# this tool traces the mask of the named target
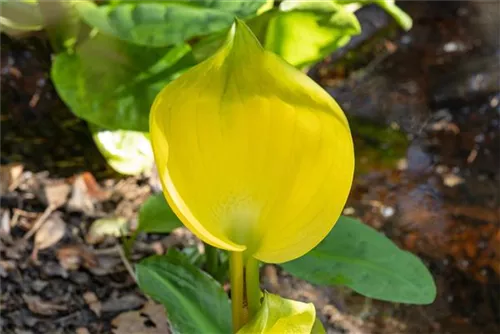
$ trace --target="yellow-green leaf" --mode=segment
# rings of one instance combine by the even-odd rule
[[[99,150],[106,159],[109,165],[118,172],[125,175],[136,175],[149,170],[153,166],[154,160],[148,133],[143,132],[122,130],[115,130],[103,129],[95,126],[91,126],[92,136]]]
[[[265,48],[279,55],[293,65],[297,67],[305,66],[320,60],[332,52],[348,43],[351,37],[360,33],[361,29],[360,25],[350,6],[343,6],[330,1],[315,2],[305,1],[283,1],[280,6],[280,12],[275,14],[269,22],[265,39]]]
[[[39,9],[37,1],[7,0],[0,0],[0,31],[5,31],[8,33],[15,33],[30,31],[35,31],[43,29],[43,19]]]
[[[278,295],[270,294],[266,292],[260,309],[253,318],[244,326],[239,330],[237,334],[305,334],[312,333],[313,327],[315,327],[316,317],[315,306],[311,303],[305,303],[283,298]],[[321,333],[321,331],[317,331],[314,333]]]
[[[344,5],[350,6],[355,5],[365,5],[373,3],[376,4],[385,10],[388,14],[392,16],[395,21],[405,30],[407,31],[411,29],[413,23],[412,19],[409,15],[396,5],[396,0],[335,0],[334,2]],[[295,0],[288,0],[293,2]]]

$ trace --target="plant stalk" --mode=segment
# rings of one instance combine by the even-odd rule
[[[248,317],[250,321],[260,308],[261,293],[260,288],[259,261],[251,256],[247,262],[245,268],[246,294],[248,310]]]
[[[233,328],[233,333],[235,333],[247,322],[247,314],[244,303],[245,295],[245,278],[244,269],[243,252],[230,252],[229,264],[231,291],[232,320]]]
[[[259,261],[252,257],[246,259],[243,252],[231,252],[229,265],[230,271],[231,294],[232,306],[233,332],[235,333],[249,321],[256,314],[260,307],[261,292],[260,288]]]

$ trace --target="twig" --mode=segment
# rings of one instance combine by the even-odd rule
[[[56,206],[50,205],[49,205],[44,212],[37,220],[32,227],[23,237],[24,240],[28,240],[33,234],[37,232],[37,231],[43,224],[50,215],[56,208]]]
[[[137,279],[135,275],[134,271],[130,263],[126,257],[125,253],[123,249],[119,243],[116,247],[121,259],[125,266],[128,272],[133,279],[136,284],[137,284]]]

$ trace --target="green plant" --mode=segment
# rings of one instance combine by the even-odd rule
[[[51,78],[59,95],[74,114],[88,122],[97,145],[112,167],[122,174],[136,174],[147,168],[147,164],[134,165],[139,159],[129,159],[137,152],[145,154],[140,137],[149,131],[148,122],[149,110],[154,98],[164,86],[190,68],[213,54],[222,43],[235,16],[245,20],[265,48],[275,53],[296,67],[303,68],[321,60],[333,51],[344,45],[354,36],[360,33],[360,25],[353,12],[366,4],[376,3],[389,13],[406,29],[411,28],[411,19],[395,5],[393,1],[355,1],[333,0],[320,1],[300,0],[283,0],[278,6],[273,0],[241,0],[135,1],[125,0],[101,1],[97,4],[89,0],[68,1],[64,0],[45,1],[31,0],[0,0],[0,30],[15,36],[46,29],[55,54],[51,74]],[[127,145],[119,144],[120,137]],[[147,158],[150,167],[153,160]],[[137,145],[133,138],[138,138]]]
[[[430,272],[417,257],[400,249],[386,237],[353,218],[340,216],[351,186],[354,169],[354,152],[349,124],[341,109],[329,95],[297,69],[313,64],[346,43],[361,29],[353,11],[368,1],[283,1],[276,8],[271,1],[235,1],[194,0],[186,2],[111,1],[98,5],[88,1],[53,4],[61,15],[55,20],[43,2],[23,1],[14,5],[2,0],[3,13],[31,12],[21,18],[1,16],[0,25],[9,32],[46,28],[56,53],[51,75],[60,96],[75,114],[89,122],[96,143],[113,167],[124,173],[135,173],[145,168],[130,165],[130,156],[143,155],[143,161],[151,158],[151,151],[142,147],[150,138],[165,197],[154,194],[140,210],[138,232],[165,233],[184,225],[206,243],[204,255],[193,249],[171,250],[164,256],[149,257],[136,265],[137,282],[144,292],[165,306],[174,333],[324,333],[324,327],[317,319],[314,305],[286,299],[260,290],[259,267],[261,262],[277,264],[293,275],[317,284],[346,286],[365,296],[398,303],[427,304],[435,300],[436,288]],[[406,30],[412,21],[390,1],[373,1],[389,11]],[[231,283],[231,302],[220,284],[228,279]]]

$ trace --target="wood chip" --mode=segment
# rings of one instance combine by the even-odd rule
[[[9,235],[11,226],[10,225],[10,220],[11,222],[9,210],[2,210],[0,216],[0,234],[7,235]]]
[[[91,310],[99,317],[101,316],[102,305],[97,296],[93,291],[88,291],[83,294],[83,297],[85,301]]]
[[[7,192],[15,190],[19,184],[19,182],[21,179],[22,173],[24,169],[23,165],[16,163],[11,163],[13,164],[0,165],[0,191],[3,195]]]
[[[68,270],[77,270],[82,265],[87,268],[93,268],[98,265],[98,261],[96,256],[93,251],[82,245],[66,245],[59,248],[57,251],[56,255],[59,261],[59,264],[64,268]]]
[[[443,176],[443,182],[445,186],[450,187],[454,187],[464,183],[465,180],[461,177],[455,174],[450,173]]]
[[[77,329],[76,327],[75,333],[78,334],[90,334],[89,330],[85,327],[78,327]]]

